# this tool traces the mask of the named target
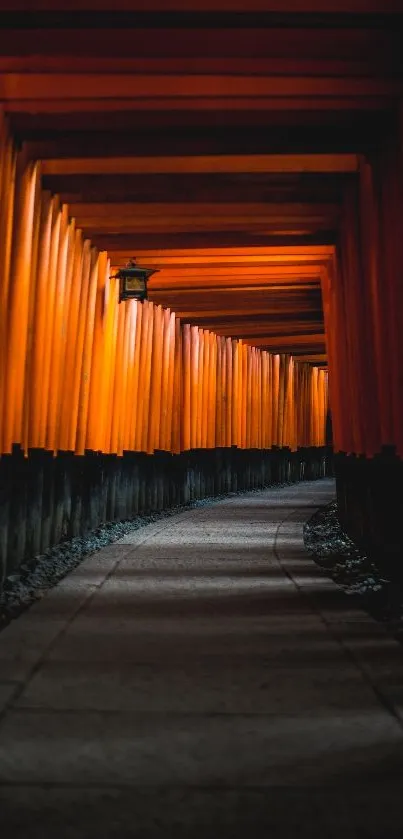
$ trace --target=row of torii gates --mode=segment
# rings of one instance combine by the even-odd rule
[[[348,533],[392,569],[397,569],[402,545],[398,522],[402,504],[403,408],[403,87],[400,30],[402,10],[397,2],[336,4],[303,2],[238,4],[190,2],[185,12],[178,4],[115,3],[113,12],[100,0],[93,0],[71,17],[71,3],[18,1],[4,5],[0,45],[1,138],[0,143],[0,550],[2,575],[14,572],[26,558],[106,521],[234,489],[336,473],[340,517]],[[147,302],[121,301],[114,273],[133,255],[157,273],[150,281]]]

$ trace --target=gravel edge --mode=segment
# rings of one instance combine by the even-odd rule
[[[304,526],[304,539],[305,547],[315,561],[335,583],[344,589],[346,595],[354,598],[355,603],[366,611],[375,619],[385,624],[387,629],[403,644],[403,584],[389,579],[380,570],[351,540],[343,530],[338,518],[336,502],[332,502],[317,511]]]

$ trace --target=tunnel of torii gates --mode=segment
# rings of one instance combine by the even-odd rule
[[[112,12],[102,0],[78,2],[9,0],[0,6],[0,575],[15,573],[23,562],[64,539],[84,534],[100,524],[226,492],[322,476],[335,469],[339,510],[346,532],[391,569],[398,570],[403,544],[398,522],[402,508],[403,404],[403,66],[401,2],[360,0],[259,2],[189,0],[188,4],[115,0]],[[116,272],[134,255],[143,266],[159,270],[150,278],[148,301],[120,301]]]

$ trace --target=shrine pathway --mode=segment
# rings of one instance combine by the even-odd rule
[[[317,507],[334,497],[333,481],[324,480],[228,497],[157,521],[94,554],[0,634],[0,832],[2,838],[113,839],[157,837],[223,839],[246,837],[328,839],[401,839],[403,828],[401,797],[403,762],[403,657],[401,647],[324,575],[303,548],[302,527]]]

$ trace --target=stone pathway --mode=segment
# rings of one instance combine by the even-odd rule
[[[401,839],[403,832],[403,656],[400,646],[364,613],[353,610],[349,598],[318,570],[303,548],[302,526],[316,507],[330,500],[335,489],[329,480],[228,498],[166,519],[133,533],[89,558],[36,605],[0,634],[0,834],[2,838],[109,839],[164,837],[227,839],[240,837],[378,839]]]

